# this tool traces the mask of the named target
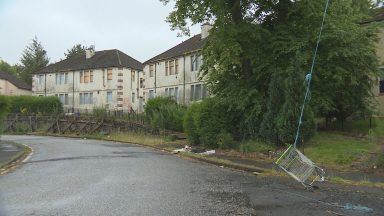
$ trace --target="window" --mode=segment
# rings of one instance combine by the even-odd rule
[[[135,103],[135,93],[132,93],[132,103]]]
[[[90,76],[89,71],[85,71],[84,74],[84,83],[89,83],[90,80]]]
[[[194,101],[195,100],[194,96],[194,92],[195,86],[193,85],[191,85],[190,97],[190,101]]]
[[[107,80],[112,80],[112,69],[108,69],[107,72]]]
[[[201,100],[202,98],[202,89],[200,83],[199,85],[195,85],[195,91],[194,95],[195,94],[194,96],[195,100]]]
[[[57,73],[56,75],[55,73],[56,83],[57,85],[66,84],[68,83],[68,73]]]
[[[178,87],[175,87],[175,90],[174,97],[177,102],[179,101],[179,94]]]
[[[84,73],[82,70],[80,73],[80,83],[84,83]]]
[[[174,87],[176,88],[166,88],[165,91],[165,96],[170,97],[176,100],[177,101],[178,101],[179,95],[178,91],[178,87]],[[151,96],[151,92],[150,90],[150,94]]]
[[[191,85],[191,93],[190,100],[192,101],[196,101],[201,100],[209,96],[209,93],[207,91],[205,86],[200,84],[195,84],[197,85]]]
[[[62,104],[64,105],[68,105],[68,94],[59,94],[57,95],[56,95],[59,99]]]
[[[165,61],[165,74],[166,76],[171,75],[179,74],[178,73],[178,69],[179,65],[178,64],[178,60],[168,60],[170,61]]]
[[[154,90],[149,90],[149,99],[151,99],[155,97],[155,93]]]
[[[149,68],[149,75],[150,77],[154,77],[154,65],[150,65]]]
[[[131,72],[131,78],[133,82],[135,79],[135,71],[133,69]]]
[[[170,60],[172,61],[169,61],[169,75],[174,75],[175,74],[174,69],[174,60]]]
[[[168,76],[168,61],[165,61],[165,76]]]
[[[177,58],[175,61],[175,74],[178,74],[179,70],[178,72],[179,68],[179,63]]]
[[[191,71],[198,71],[200,69],[202,62],[202,60],[201,55],[192,55],[191,58]]]
[[[39,85],[44,84],[44,75],[38,75],[38,84],[41,84]]]
[[[92,70],[88,71],[84,71],[80,72],[80,83],[86,83],[93,82],[94,79],[93,72]]]
[[[80,93],[80,104],[92,104],[93,102],[93,93]]]
[[[113,100],[112,95],[112,91],[108,91],[107,94],[107,103],[111,103]]]
[[[93,70],[89,71],[90,75],[90,82],[93,82],[93,71],[91,71]]]
[[[174,96],[174,88],[169,88],[169,96],[172,97]]]

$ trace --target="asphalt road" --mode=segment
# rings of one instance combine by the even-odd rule
[[[34,150],[32,157],[13,171],[0,177],[0,216],[33,215],[335,215],[329,211],[350,215],[360,215],[366,212],[348,210],[315,201],[316,200],[343,205],[349,203],[362,205],[374,209],[369,215],[384,215],[384,194],[382,190],[327,185],[314,192],[305,191],[295,182],[288,179],[271,177],[263,178],[240,172],[194,161],[182,159],[170,154],[133,145],[102,141],[49,137],[21,136],[2,136],[2,140],[9,140],[28,145]]]

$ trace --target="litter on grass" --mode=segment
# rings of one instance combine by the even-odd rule
[[[176,149],[172,151],[173,154],[177,154],[183,152],[189,152],[202,155],[211,155],[216,153],[216,151],[214,150],[207,150],[195,149],[191,149],[193,148],[187,145],[184,148]]]
[[[208,150],[199,154],[203,155],[211,155],[216,153],[215,150]]]
[[[192,148],[190,146],[186,145],[184,148],[178,149],[172,151],[173,154],[177,154],[183,152],[191,152]]]

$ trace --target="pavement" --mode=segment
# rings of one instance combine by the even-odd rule
[[[333,215],[339,214],[348,215],[384,215],[384,190],[376,188],[322,184],[315,192],[306,191],[296,182],[288,178],[270,177],[261,177],[192,160],[186,160],[170,154],[134,145],[103,141],[53,137],[23,136],[2,136],[2,140],[9,140],[30,146],[34,151],[33,155],[16,169],[0,177],[0,216],[35,215],[193,215]],[[342,208],[348,204],[352,204],[353,210]]]
[[[0,167],[3,167],[1,166],[6,165],[14,159],[24,151],[23,147],[19,145],[17,145],[13,143],[8,142],[0,141]]]

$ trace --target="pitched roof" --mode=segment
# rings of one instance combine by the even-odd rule
[[[14,85],[18,88],[28,90],[32,90],[32,89],[31,85],[28,84],[21,80],[20,80],[13,75],[7,72],[1,71],[0,72],[0,79],[6,80]]]
[[[170,49],[144,62],[144,64],[146,64],[157,61],[165,59],[170,58],[181,56],[186,53],[195,51],[203,48],[205,41],[206,40],[201,38],[201,34],[198,34],[181,43]]]
[[[104,68],[113,67],[125,67],[134,69],[142,71],[143,67],[142,63],[122,52],[116,49],[111,50],[97,51],[91,58],[87,59],[85,54],[80,55],[69,58],[50,65],[35,73],[52,73],[54,72],[65,71],[82,70]]]

